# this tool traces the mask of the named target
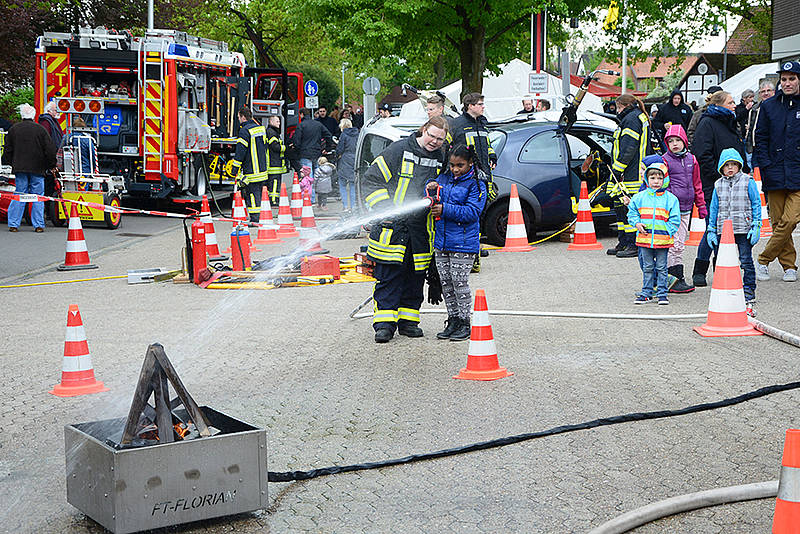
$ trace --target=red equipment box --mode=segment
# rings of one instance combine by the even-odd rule
[[[328,255],[314,255],[303,257],[301,264],[301,274],[305,276],[316,275],[332,275],[337,281],[340,277],[340,271],[339,258]]]

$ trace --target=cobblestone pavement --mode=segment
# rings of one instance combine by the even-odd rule
[[[127,285],[123,279],[0,291],[7,308],[0,343],[4,371],[0,387],[0,533],[97,533],[105,531],[66,502],[63,425],[126,415],[147,344],[160,341],[197,402],[267,429],[271,471],[299,470],[394,458],[624,413],[675,408],[734,396],[763,386],[797,380],[797,350],[767,337],[701,338],[690,329],[701,321],[627,321],[493,316],[492,320],[500,361],[515,375],[493,382],[451,380],[465,363],[468,344],[437,341],[444,315],[423,315],[424,337],[374,345],[369,320],[350,320],[347,314],[372,292],[369,283],[262,291],[203,291],[191,285],[159,284]],[[785,429],[798,426],[795,410],[800,392],[789,391],[716,411],[652,421],[621,424],[413,464],[270,485],[268,510],[164,530],[169,532],[470,533],[532,532],[557,533],[583,532],[626,511],[669,497],[715,487],[777,479]],[[627,313],[705,313],[710,288],[672,297],[669,308],[631,305],[641,279],[637,261],[608,257],[602,252],[566,252],[566,244],[546,242],[530,253],[492,253],[471,280],[472,288],[485,288],[490,308]],[[766,533],[771,526],[772,499],[701,510],[650,523],[634,533]],[[79,304],[97,376],[111,391],[73,398],[58,398],[46,393],[59,380],[67,306]],[[175,230],[92,258],[100,267],[92,276],[124,274],[128,268],[175,267],[183,237],[178,223]],[[798,285],[774,278],[758,285],[759,318],[776,327],[794,331]],[[333,254],[350,255],[362,240],[329,241]],[[37,274],[34,281],[80,278],[82,273]],[[286,244],[267,249],[261,257],[290,248]]]

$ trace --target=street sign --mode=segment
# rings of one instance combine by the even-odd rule
[[[315,109],[319,107],[319,101],[318,96],[307,96],[305,99],[305,103],[306,107]]]
[[[310,96],[312,97],[317,95],[318,91],[318,87],[317,83],[313,80],[307,80],[304,85],[304,91],[306,96]]]
[[[548,74],[543,72],[540,73],[532,72],[529,75],[529,93],[548,93]]]
[[[369,95],[375,95],[379,92],[381,87],[380,83],[378,79],[374,77],[368,77],[363,81],[362,87],[364,94]]]

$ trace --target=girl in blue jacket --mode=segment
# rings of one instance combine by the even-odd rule
[[[443,295],[448,311],[448,317],[445,330],[437,334],[437,338],[457,341],[470,339],[470,317],[472,298],[468,278],[474,261],[480,250],[480,217],[486,201],[485,177],[475,164],[476,157],[473,148],[460,144],[449,151],[449,169],[427,184],[428,194],[438,198],[431,208],[435,230],[434,239],[435,259],[441,282]]]

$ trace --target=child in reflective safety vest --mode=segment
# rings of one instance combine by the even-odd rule
[[[666,164],[661,160],[650,164],[646,167],[646,177],[649,188],[634,195],[628,207],[628,222],[637,229],[636,243],[643,274],[643,286],[641,292],[634,301],[635,305],[653,301],[654,281],[657,285],[657,297],[659,305],[669,305],[668,294],[667,258],[668,250],[673,244],[673,237],[680,225],[681,219],[679,202],[676,196],[666,190],[669,184],[668,170]]]

